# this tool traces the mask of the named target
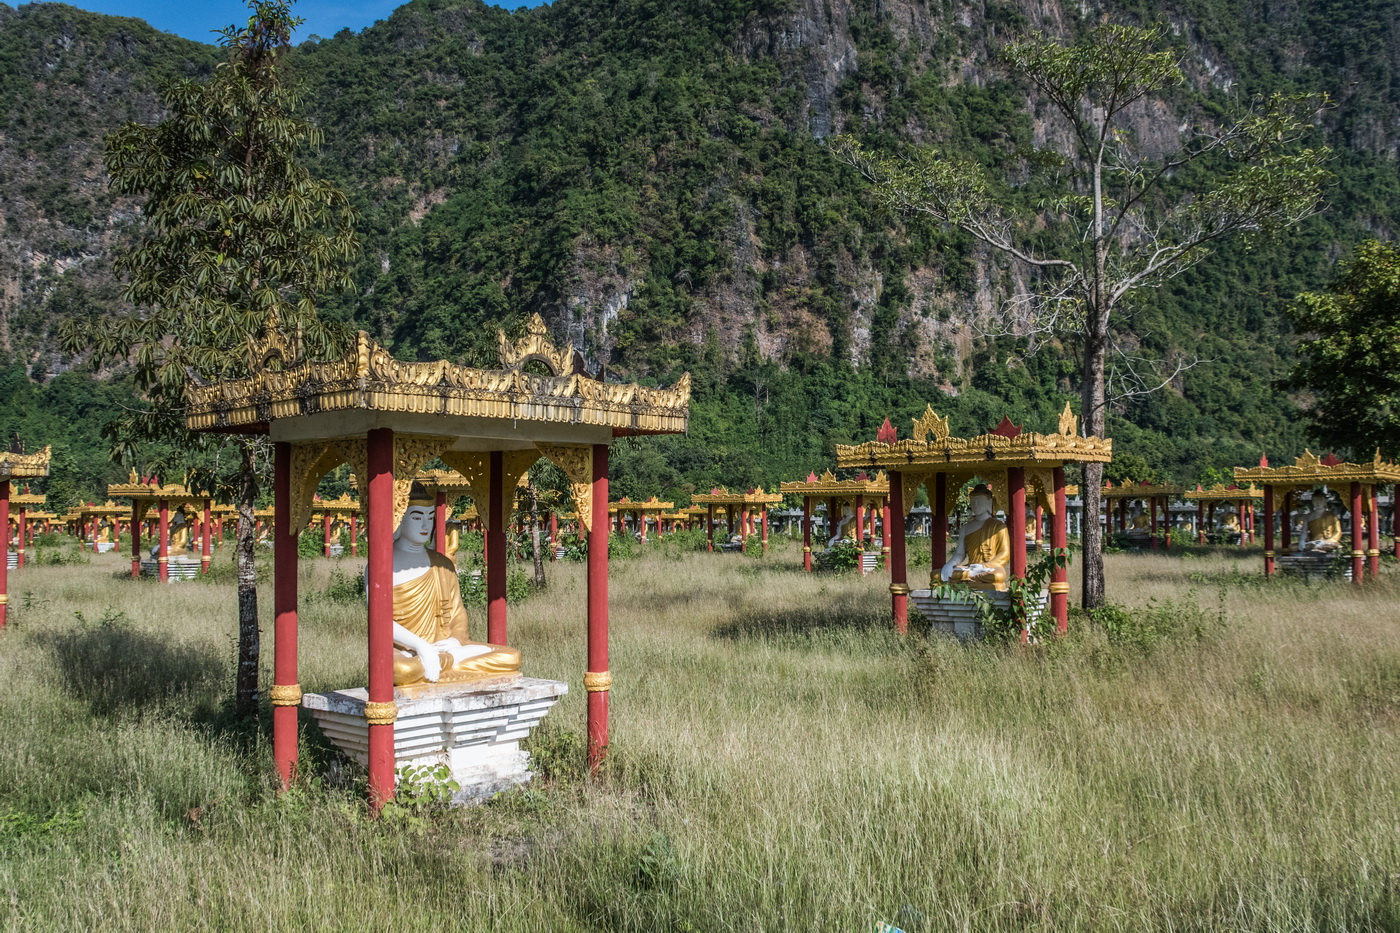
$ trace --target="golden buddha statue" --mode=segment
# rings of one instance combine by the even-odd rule
[[[104,520],[99,527],[97,539],[98,543],[112,543],[113,537],[112,523]]]
[[[976,589],[1006,591],[1011,550],[1009,533],[1005,524],[993,516],[993,502],[990,490],[986,485],[980,484],[973,489],[969,499],[970,517],[964,525],[954,554],[941,570],[941,579],[946,582],[966,582]]]
[[[1237,535],[1241,534],[1241,528],[1238,514],[1233,509],[1229,509],[1225,513],[1221,521],[1219,530],[1228,534]]]
[[[395,533],[393,564],[393,640],[395,645],[393,675],[395,687],[429,683],[454,683],[518,673],[521,662],[520,650],[512,647],[470,641],[468,633],[468,616],[462,601],[455,563],[445,556],[425,546],[434,531],[434,503],[432,498],[418,492],[411,496],[408,508]]]
[[[1130,514],[1131,522],[1131,527],[1132,531],[1150,532],[1150,520],[1141,503],[1134,503]]]
[[[174,516],[169,534],[169,550],[171,554],[182,554],[188,549],[190,538],[190,531],[191,527],[183,512],[176,512]]]
[[[1329,553],[1340,548],[1343,532],[1341,522],[1337,515],[1330,510],[1326,494],[1319,490],[1311,496],[1311,511],[1306,515],[1304,524],[1305,534],[1299,545],[1299,552]]]

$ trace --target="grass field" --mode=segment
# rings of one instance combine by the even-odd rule
[[[127,558],[107,554],[75,566],[31,567],[11,575],[11,628],[0,636],[0,913],[5,930],[725,930],[874,931],[881,920],[904,930],[1400,930],[1400,573],[1363,588],[1261,580],[1257,555],[1108,555],[1109,598],[1131,610],[1096,626],[1076,616],[1069,639],[1031,649],[892,635],[886,579],[799,574],[797,549],[786,542],[766,558],[694,553],[666,544],[612,566],[612,749],[603,775],[586,780],[582,772],[583,566],[551,565],[549,589],[511,608],[510,639],[524,650],[527,674],[569,681],[572,690],[533,740],[541,777],[532,788],[462,812],[409,803],[378,822],[367,817],[358,776],[305,725],[303,780],[289,795],[273,794],[269,734],[228,720],[235,628],[231,585],[123,581]],[[323,597],[333,573],[357,569],[348,561],[308,560],[302,570],[301,684],[308,692],[364,683],[364,606]],[[263,591],[265,668],[271,668],[270,584]]]

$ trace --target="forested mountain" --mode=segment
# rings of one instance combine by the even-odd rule
[[[497,326],[513,327],[534,310],[615,378],[667,384],[689,369],[697,388],[691,437],[653,439],[618,452],[614,474],[620,494],[680,493],[717,484],[768,484],[829,465],[831,444],[870,438],[887,414],[903,432],[927,403],[951,415],[958,433],[984,431],[1006,414],[1041,430],[1076,392],[1076,347],[980,337],[967,322],[1020,287],[999,263],[950,232],[903,224],[874,210],[868,188],[826,145],[833,133],[851,132],[875,147],[932,143],[998,169],[1057,139],[1046,109],[999,68],[997,48],[1032,28],[1070,36],[1102,18],[1167,23],[1190,80],[1178,93],[1140,108],[1133,131],[1149,145],[1172,146],[1190,125],[1272,92],[1327,91],[1336,101],[1317,133],[1336,153],[1327,210],[1277,242],[1228,245],[1120,319],[1124,352],[1140,358],[1197,361],[1161,391],[1119,403],[1111,420],[1121,475],[1155,474],[1193,482],[1207,470],[1297,454],[1307,440],[1296,403],[1273,388],[1291,360],[1282,307],[1298,291],[1325,287],[1337,258],[1365,236],[1393,237],[1400,220],[1400,3],[1395,0],[1186,0],[1162,6],[1125,0],[1108,6],[915,0],[567,0],[511,13],[470,0],[414,0],[364,33],[307,38],[295,53],[306,112],[328,132],[313,167],[347,190],[361,212],[365,251],[356,293],[327,299],[324,313],[356,321],[404,358],[442,358],[491,366]],[[133,233],[136,205],[119,203],[105,191],[100,138],[125,120],[158,120],[161,82],[210,71],[220,50],[158,33],[139,23],[45,3],[0,10],[0,346],[29,401],[0,413],[0,430],[37,444],[52,376],[84,363],[59,357],[51,334],[60,317],[119,301],[109,257]]]

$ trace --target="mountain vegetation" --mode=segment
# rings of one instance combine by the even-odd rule
[[[306,116],[325,131],[309,168],[350,194],[364,251],[350,290],[321,301],[322,315],[367,329],[400,356],[493,365],[495,332],[536,311],[613,378],[665,384],[690,370],[695,387],[691,434],[622,445],[613,461],[618,494],[679,496],[715,485],[767,485],[830,465],[832,444],[870,439],[886,415],[902,430],[928,404],[949,415],[956,433],[981,433],[1006,416],[1043,431],[1078,390],[1074,339],[988,336],[974,322],[1027,289],[1012,267],[962,233],[885,214],[855,170],[835,157],[829,140],[846,132],[874,152],[932,144],[1015,184],[1015,169],[1041,150],[1066,151],[1033,87],[1014,80],[1000,56],[1005,43],[1034,30],[1075,38],[1105,19],[1167,28],[1163,46],[1179,56],[1185,82],[1134,107],[1130,129],[1145,152],[1171,150],[1190,127],[1220,121],[1231,107],[1274,94],[1327,93],[1335,102],[1306,142],[1334,149],[1326,210],[1274,240],[1233,244],[1115,312],[1120,386],[1141,364],[1175,373],[1161,391],[1112,399],[1107,427],[1125,461],[1187,483],[1233,465],[1292,457],[1313,440],[1299,404],[1308,398],[1279,386],[1295,362],[1295,338],[1283,310],[1297,293],[1325,289],[1338,259],[1367,238],[1393,239],[1400,224],[1400,4],[1393,0],[1178,2],[1162,7],[1123,0],[1108,6],[915,0],[565,0],[512,14],[473,0],[414,0],[363,33],[306,38],[293,55]],[[109,260],[132,235],[140,204],[106,186],[101,139],[126,121],[160,119],[159,89],[173,80],[210,74],[219,50],[154,32],[142,23],[41,3],[0,10],[0,217],[0,349],[28,401],[0,426],[40,445],[64,385],[106,400],[123,371],[57,350],[54,328],[64,319],[122,305]]]

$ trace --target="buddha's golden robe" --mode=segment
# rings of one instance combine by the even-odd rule
[[[182,524],[170,532],[169,537],[169,551],[173,554],[180,554],[187,550],[190,538],[190,526],[187,524]]]
[[[453,637],[465,646],[485,645],[493,650],[454,663],[451,655],[445,652],[440,655],[442,666],[437,683],[454,683],[518,672],[521,662],[520,650],[512,647],[473,642],[468,635],[468,617],[461,596],[455,564],[435,551],[427,549],[430,565],[426,572],[415,579],[393,586],[393,621],[432,644]],[[416,656],[395,649],[393,682],[397,686],[425,683],[422,663]]]
[[[1132,529],[1139,530],[1150,531],[1150,520],[1148,516],[1140,513],[1132,518]]]
[[[1343,529],[1339,518],[1330,511],[1321,517],[1309,520],[1307,524],[1307,535],[1306,548],[1316,550],[1326,550],[1338,547],[1342,539]]]
[[[1010,538],[1006,525],[998,519],[989,518],[976,530],[968,533],[964,540],[965,552],[965,564],[954,569],[950,578],[951,582],[967,582],[975,589],[991,589],[1005,591],[1009,574],[1007,568],[1011,557]],[[969,575],[967,567],[974,564],[981,564],[993,569]]]
[[[104,523],[100,526],[97,540],[101,543],[111,543],[113,539],[113,533],[111,524]]]

